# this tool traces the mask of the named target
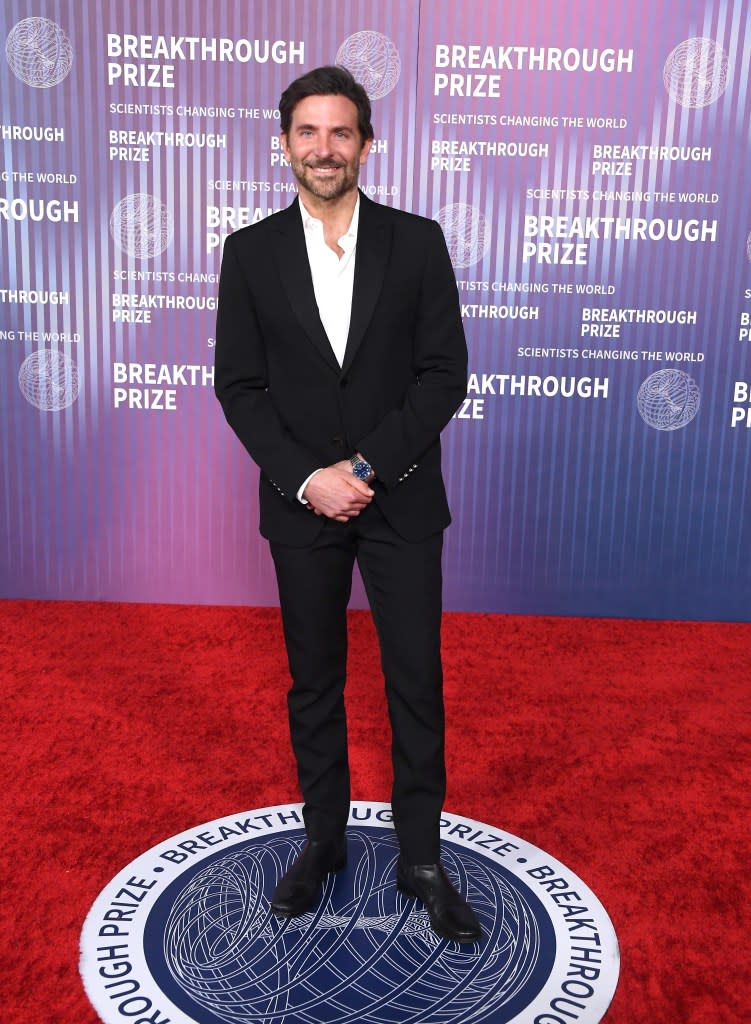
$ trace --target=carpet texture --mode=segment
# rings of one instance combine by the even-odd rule
[[[449,785],[446,808],[524,838],[564,862],[596,892],[614,922],[622,953],[621,979],[606,1024],[731,1024],[747,1020],[751,989],[747,936],[751,921],[748,840],[751,799],[751,732],[748,671],[750,624],[675,623],[449,614],[444,619]],[[118,870],[150,846],[187,828],[235,812],[298,799],[286,730],[287,673],[278,610],[81,603],[0,602],[0,675],[4,728],[0,783],[5,835],[0,849],[4,894],[0,910],[4,976],[2,1021],[12,1024],[96,1024],[76,970],[81,925],[96,895]],[[388,735],[374,633],[367,613],[352,612],[348,692],[353,799],[387,800],[390,790]]]

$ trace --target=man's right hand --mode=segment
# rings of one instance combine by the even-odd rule
[[[311,478],[306,487],[303,496],[316,514],[326,516],[340,522],[345,522],[358,515],[371,501],[375,492],[365,483],[353,476],[350,460],[343,460],[319,471]]]

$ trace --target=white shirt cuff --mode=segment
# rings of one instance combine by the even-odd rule
[[[296,493],[297,500],[306,505],[310,503],[303,497],[305,489],[312,478],[316,473],[320,472],[323,467],[320,467],[308,476]]]

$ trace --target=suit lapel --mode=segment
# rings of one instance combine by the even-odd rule
[[[343,365],[340,369],[319,316],[313,285],[299,204],[297,199],[274,219],[274,230],[271,234],[273,253],[288,302],[304,331],[331,369],[338,374],[348,370],[361,343],[371,319],[381,291],[391,244],[391,229],[381,214],[379,206],[361,194],[351,318]]]
[[[274,230],[271,236],[273,253],[289,304],[306,334],[330,367],[338,374],[340,368],[320,319],[312,281],[299,203],[297,199],[274,219]]]
[[[382,287],[391,244],[391,231],[389,225],[381,215],[379,206],[369,200],[361,193],[351,319],[343,365],[340,372],[345,373],[349,368],[361,343],[374,312]]]

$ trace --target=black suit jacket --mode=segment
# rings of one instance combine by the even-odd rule
[[[338,365],[318,314],[298,201],[282,212],[230,235],[225,243],[220,280],[216,338],[215,390],[228,421],[260,469],[260,532],[272,541],[298,546],[310,544],[323,525],[323,517],[313,516],[296,498],[297,490],[312,471],[360,451],[377,472],[376,501],[393,528],[407,540],[421,539],[448,526],[450,518],[441,472],[439,435],[466,393],[467,354],[454,273],[441,230],[436,222],[374,203],[361,194],[351,321],[343,366]]]

